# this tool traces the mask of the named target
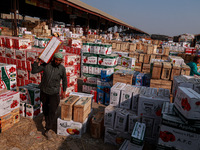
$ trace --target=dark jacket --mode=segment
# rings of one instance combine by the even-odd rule
[[[38,73],[43,71],[42,81],[41,82],[39,86],[41,91],[42,91],[47,94],[51,95],[56,94],[58,94],[60,89],[60,82],[62,78],[62,83],[63,91],[66,91],[67,85],[67,80],[65,67],[63,65],[55,66],[53,62],[52,62],[48,64],[42,64],[39,66],[37,62],[34,62],[32,65],[32,69],[31,73],[33,74]]]

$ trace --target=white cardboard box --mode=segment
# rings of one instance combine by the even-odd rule
[[[120,98],[121,94],[121,90],[127,85],[124,83],[117,82],[111,89],[110,96],[110,105],[117,106],[119,106]]]
[[[127,131],[128,121],[129,112],[127,110],[119,108],[116,108],[116,113],[115,120],[114,129],[118,131],[123,132]]]
[[[116,111],[115,109],[117,108],[114,106],[109,105],[105,108],[104,113],[104,126],[106,127],[113,128],[114,126],[114,124]]]
[[[180,87],[179,87],[176,95],[174,103],[176,112],[180,116],[182,116],[182,118],[185,122],[186,123],[193,122],[192,120],[194,120],[194,122],[198,121],[200,121],[200,96],[197,92],[190,88]]]
[[[71,120],[72,121],[68,121],[62,120],[59,118],[57,120],[57,134],[59,135],[76,138],[81,138],[82,134],[84,134],[85,133],[87,128],[87,124],[88,118],[84,121],[84,123],[75,122]]]
[[[134,87],[130,85],[126,85],[122,90],[121,93],[120,104],[120,108],[129,109],[130,109],[131,105],[132,96],[135,89]]]

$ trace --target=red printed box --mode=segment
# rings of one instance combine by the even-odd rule
[[[16,39],[15,40],[15,47],[14,45],[15,49],[21,50],[22,49],[31,49],[31,43],[30,39],[20,38]]]
[[[76,55],[72,54],[62,54],[64,55],[64,59],[63,60],[64,66],[69,66],[76,65]]]
[[[24,70],[22,70],[18,69],[17,72],[17,78],[19,78],[25,80],[29,80],[28,73],[28,71]]]
[[[15,55],[16,59],[23,60],[25,61],[26,59],[26,50],[15,50]]]
[[[67,86],[72,86],[77,84],[77,76],[75,75],[73,76],[71,76],[67,77]]]
[[[69,67],[65,67],[66,71],[66,75],[68,76],[72,76],[75,75],[75,66],[67,66]]]
[[[5,57],[5,48],[1,47],[0,48],[0,56]]]
[[[6,57],[15,59],[15,50],[14,49],[10,49],[6,48],[5,51],[5,55]]]

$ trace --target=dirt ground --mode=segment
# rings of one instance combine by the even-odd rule
[[[56,134],[56,121],[55,119],[54,128],[55,134],[53,134],[53,141],[48,141],[42,134],[42,127],[44,126],[43,115],[41,114],[33,120],[22,117],[21,120],[10,129],[0,134],[0,150],[115,150],[119,148],[115,146],[108,144],[104,144],[103,139],[94,139],[90,137],[89,130],[87,133],[83,134],[82,138],[78,139],[74,139],[69,137],[61,136]],[[94,112],[98,110],[98,105],[94,106]],[[60,107],[57,112],[57,118],[60,114]]]

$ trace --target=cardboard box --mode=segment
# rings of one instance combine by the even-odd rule
[[[72,120],[73,112],[73,107],[75,103],[79,100],[79,96],[74,96],[72,95],[68,97],[63,100],[62,99],[61,108],[61,119],[64,120],[68,120],[68,121]]]
[[[63,58],[64,56],[63,61],[63,63],[62,63],[66,68],[66,66],[70,66],[77,65],[76,59],[76,55],[74,54],[69,54],[63,53]]]
[[[144,86],[144,83],[145,77],[143,73],[139,73],[136,77],[135,85],[140,86]]]
[[[135,89],[132,96],[132,101],[131,110],[133,110],[136,114],[138,111],[138,101],[140,93],[140,87],[135,87]]]
[[[137,114],[133,111],[129,111],[128,124],[128,133],[130,133],[130,135],[133,131],[134,127],[136,123],[137,121],[138,123],[139,119],[138,115],[135,115]]]
[[[98,65],[107,66],[111,66],[109,67],[116,66],[117,65],[118,57],[118,55],[116,54],[113,54],[109,55],[100,55],[98,58]]]
[[[20,111],[19,109],[20,113],[19,111],[20,116],[25,117],[26,113],[25,109],[26,107],[26,103],[20,102]]]
[[[1,80],[6,80],[16,78],[16,65],[1,64],[0,63],[0,68],[1,68],[0,72],[0,76]]]
[[[56,37],[52,37],[45,49],[43,50],[39,57],[39,58],[45,62],[46,63],[48,63],[51,59],[55,52],[58,51],[59,48],[62,42],[63,41],[61,41],[57,38]]]
[[[92,98],[90,97],[81,97],[74,105],[74,111],[73,118],[75,122],[79,122],[83,123],[84,121],[88,116],[91,111],[91,106]]]
[[[185,123],[191,123],[200,122],[200,108],[199,110],[200,105],[199,104],[200,100],[200,96],[197,92],[190,88],[180,87],[179,87],[176,95],[174,103],[175,107],[174,106],[175,111],[181,118]]]
[[[132,96],[133,92],[135,89],[134,87],[130,85],[126,85],[121,91],[120,106],[120,108],[129,109],[130,109],[131,105]]]
[[[110,97],[110,105],[115,106],[119,106],[120,101],[121,91],[125,86],[126,84],[118,82],[111,88]]]
[[[104,125],[105,127],[114,128],[115,115],[116,111],[115,112],[116,107],[114,106],[109,105],[109,106],[106,107],[104,113]]]
[[[163,117],[162,124],[160,128],[160,135],[158,143],[158,146],[160,149],[173,148],[185,150],[192,149],[198,150],[200,148],[199,141],[199,128],[198,128],[194,126],[187,125],[181,121],[181,119],[175,116],[165,114]]]
[[[87,123],[88,119],[86,118],[83,123],[72,121],[73,120],[69,121],[61,120],[59,117],[57,120],[57,134],[60,135],[70,137],[77,138],[81,138],[82,134],[84,134],[86,131],[87,127]]]
[[[111,128],[107,128],[106,126],[105,132],[104,143],[109,143],[114,145],[118,145],[118,146],[122,144],[123,143],[125,139],[130,140],[130,134],[129,134],[126,132],[120,132],[113,129]]]
[[[171,76],[170,80],[173,80],[175,75],[176,76],[182,75],[181,74],[181,66],[177,65],[173,65],[172,72],[171,71]]]
[[[136,58],[126,57],[122,56],[121,59],[121,66],[126,67],[132,69],[136,68],[135,67]]]
[[[145,134],[146,126],[144,123],[136,122],[135,126],[134,127],[133,131],[131,135],[131,143],[142,146],[144,143],[144,138]]]
[[[26,118],[32,119],[36,117],[40,114],[41,109],[41,105],[39,104],[36,105],[26,104],[26,116],[25,114]]]
[[[115,120],[114,129],[118,131],[123,132],[127,131],[128,119],[129,113],[128,111],[124,109],[116,108],[116,113]]]

